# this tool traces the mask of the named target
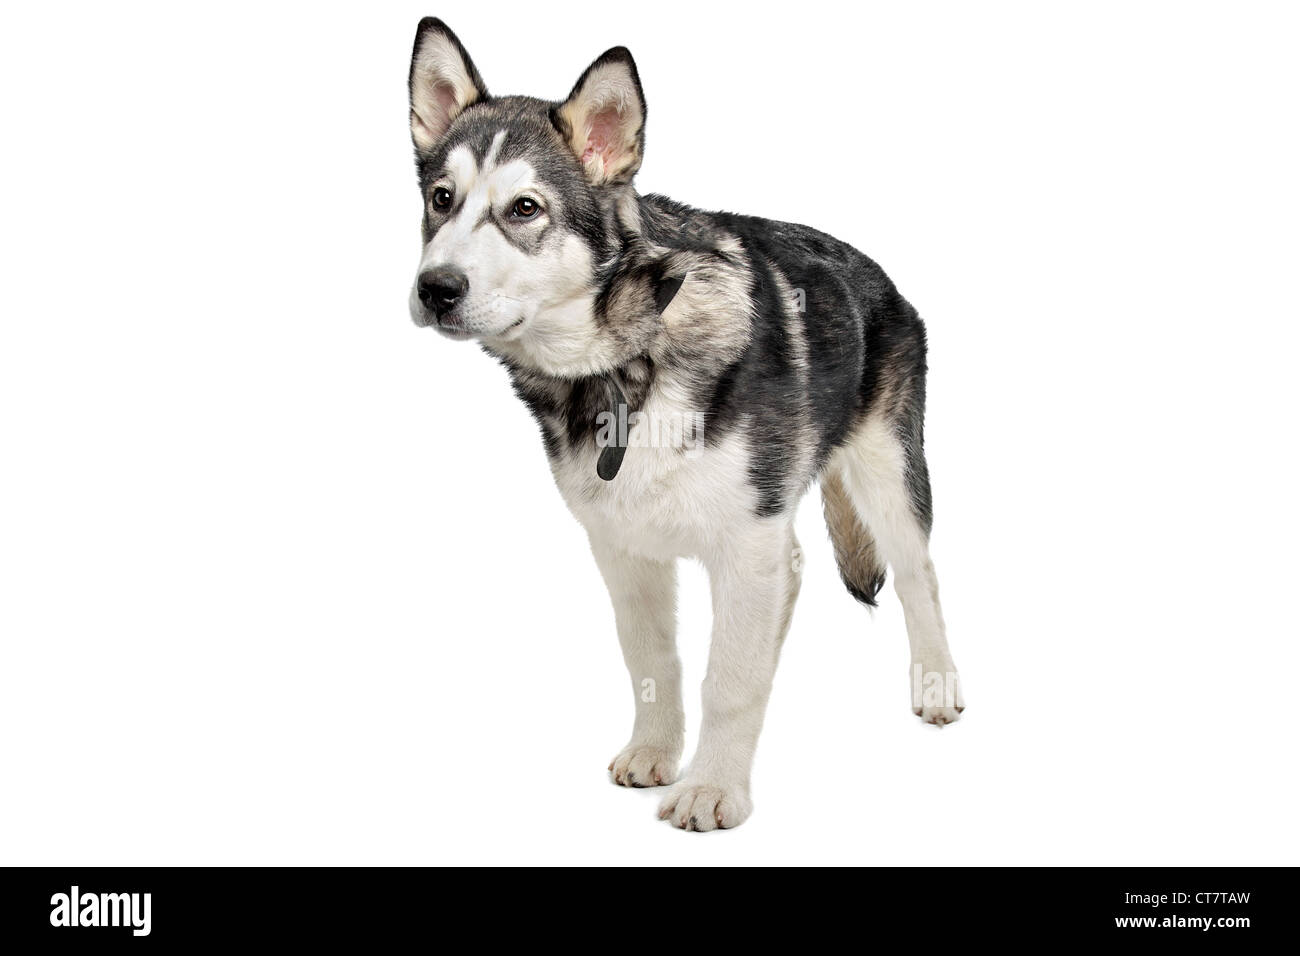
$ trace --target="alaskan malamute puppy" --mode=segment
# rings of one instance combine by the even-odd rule
[[[409,304],[414,321],[455,339],[475,339],[509,369],[517,393],[536,417],[559,491],[585,529],[611,598],[636,710],[631,737],[609,766],[616,784],[668,787],[659,814],[680,828],[701,831],[738,826],[751,814],[751,766],[777,662],[799,588],[800,555],[792,527],[797,504],[814,479],[821,482],[826,517],[842,577],[853,597],[872,605],[890,566],[906,618],[912,661],[913,710],[928,724],[953,723],[963,708],[928,549],[932,502],[923,446],[926,341],[922,320],[876,263],[841,241],[807,227],[728,213],[700,211],[656,195],[639,196],[632,184],[643,157],[646,109],[635,63],[626,48],[611,48],[588,67],[564,102],[491,94],[461,43],[442,21],[428,17],[418,27],[410,73],[410,116],[423,208],[424,247]],[[679,779],[685,726],[675,639],[675,561],[697,556],[710,574],[714,617],[698,748]]]

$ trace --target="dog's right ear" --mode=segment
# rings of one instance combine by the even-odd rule
[[[429,17],[422,20],[417,29],[409,77],[411,132],[417,150],[426,152],[432,149],[458,115],[475,102],[487,99],[489,94],[483,81],[465,49],[453,32],[438,18]]]

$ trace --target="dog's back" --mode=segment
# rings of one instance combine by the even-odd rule
[[[908,450],[912,504],[928,532],[932,505],[922,451],[927,341],[922,320],[877,263],[845,242],[807,226],[730,213],[699,211],[659,196],[644,197],[641,220],[647,236],[658,245],[695,250],[725,248],[731,238],[737,242],[750,281],[751,337],[742,355],[719,371],[711,393],[700,397],[710,429],[718,433],[742,417],[759,433],[767,453],[754,463],[755,481],[766,493],[759,507],[767,513],[786,507],[785,489],[801,487],[822,471],[835,450],[851,440],[856,430],[871,413],[887,418]],[[811,457],[800,455],[794,446],[803,421],[816,438]],[[805,461],[800,480],[791,482],[787,471]]]

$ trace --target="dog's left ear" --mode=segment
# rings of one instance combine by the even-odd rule
[[[629,183],[641,165],[644,145],[645,102],[635,63],[629,51],[623,47],[615,47],[602,54],[581,76],[567,100],[552,111],[553,122],[582,164],[588,180],[595,185]]]

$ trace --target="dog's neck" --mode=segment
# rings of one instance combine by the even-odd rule
[[[613,196],[606,208],[613,233],[609,247],[617,250],[595,270],[591,289],[566,301],[543,308],[512,341],[483,343],[485,348],[509,367],[517,390],[548,429],[561,419],[569,442],[590,440],[590,434],[598,431],[598,416],[608,422],[625,422],[647,404],[655,380],[655,346],[665,328],[664,316],[681,288],[692,263],[689,257],[647,242],[641,229],[640,199],[630,187]],[[625,428],[618,428],[613,441],[601,442],[596,471],[607,482],[616,478],[627,450]]]
[[[530,406],[545,430],[556,428],[561,421],[569,443],[594,433],[599,450],[595,471],[602,480],[611,481],[617,477],[628,448],[629,434],[627,425],[647,403],[654,383],[656,367],[648,352],[662,325],[662,313],[670,306],[686,277],[660,274],[657,265],[634,273],[629,271],[615,287],[607,289],[592,302],[595,334],[587,327],[579,334],[593,345],[584,352],[574,374],[556,374],[555,355],[539,361],[536,350],[520,350],[530,361],[515,361],[506,350],[484,345],[509,367],[517,392]],[[630,321],[623,309],[633,309]],[[573,372],[576,366],[570,365],[564,371]]]
[[[485,342],[486,350],[512,364],[546,376],[567,380],[608,374],[650,354],[664,327],[663,314],[683,283],[687,264],[677,261],[668,250],[649,245],[642,236],[636,195],[630,190],[611,205],[611,225],[617,229],[617,238],[609,240],[616,251],[594,269],[590,287],[566,299],[541,306],[514,339]]]

